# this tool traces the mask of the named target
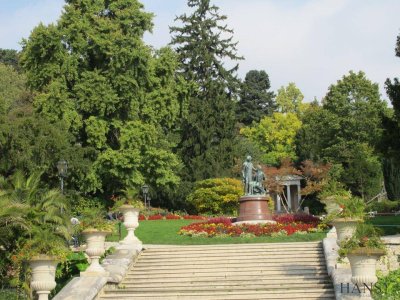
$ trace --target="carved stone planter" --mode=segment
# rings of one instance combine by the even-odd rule
[[[131,205],[124,205],[120,207],[124,217],[124,224],[128,232],[127,236],[121,242],[120,241],[121,245],[119,248],[124,249],[133,249],[139,251],[143,250],[142,249],[142,242],[135,236],[134,232],[135,230],[139,225],[138,219],[140,210]]]
[[[54,257],[43,255],[32,258],[29,262],[32,272],[31,285],[32,289],[36,291],[39,300],[47,300],[50,293],[56,286],[55,276],[56,268],[58,263]]]
[[[365,285],[370,286],[377,282],[376,271],[376,266],[377,260],[385,253],[382,249],[375,249],[361,248],[350,252],[347,256],[350,263],[352,274],[351,281],[359,286]]]
[[[344,219],[336,219],[332,221],[332,225],[336,228],[337,238],[337,243],[340,247],[340,243],[351,237],[354,233],[356,229],[358,223],[362,221],[361,219],[346,219],[342,218]]]
[[[85,238],[87,245],[85,252],[89,257],[91,261],[90,265],[85,272],[81,272],[81,276],[108,276],[108,272],[106,272],[104,268],[99,264],[100,257],[104,254],[105,250],[105,237],[111,232],[107,231],[103,231],[92,229],[88,230],[85,230],[82,232]]]

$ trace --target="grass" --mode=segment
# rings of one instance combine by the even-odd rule
[[[400,216],[377,216],[373,218],[370,218],[367,222],[372,224],[380,228],[384,231],[384,235],[390,235],[399,234],[400,232]]]
[[[266,243],[289,242],[296,242],[319,241],[323,239],[326,235],[326,233],[311,233],[304,235],[295,234],[290,236],[276,237],[256,237],[252,238],[232,237],[214,237],[210,238],[204,237],[193,237],[178,235],[178,232],[181,227],[196,222],[195,220],[152,220],[150,221],[140,221],[139,226],[135,231],[135,235],[145,244],[188,245],[226,244],[255,243]],[[118,241],[118,235],[114,235],[108,238],[109,241]],[[126,229],[122,225],[122,239],[126,234]]]

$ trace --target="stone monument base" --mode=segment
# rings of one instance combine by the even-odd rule
[[[239,215],[235,224],[247,223],[249,224],[266,223],[270,223],[272,224],[277,223],[272,219],[272,214],[269,209],[268,204],[268,197],[264,195],[246,195],[248,196],[243,196],[239,198],[240,207],[239,208]]]

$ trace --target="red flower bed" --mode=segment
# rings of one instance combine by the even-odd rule
[[[296,222],[310,224],[317,223],[317,225],[320,221],[320,219],[314,216],[305,214],[283,214],[281,215],[275,215],[273,216],[273,220],[274,220],[278,223],[288,224]]]
[[[159,214],[154,215],[150,216],[146,219],[149,220],[159,220],[163,219],[163,216]]]
[[[141,221],[146,220],[146,217],[145,216],[140,214],[138,220]]]
[[[186,215],[182,217],[184,218],[182,219],[191,220],[207,220],[207,217],[195,215]]]
[[[166,214],[166,219],[169,220],[175,220],[180,219],[182,218],[178,215],[172,214],[168,214],[167,216]]]
[[[316,218],[302,217],[284,215],[276,218],[276,224],[247,224],[233,225],[231,219],[223,217],[217,218],[213,218],[205,222],[195,223],[182,227],[178,234],[193,236],[206,236],[211,237],[221,235],[237,236],[246,235],[262,236],[281,235],[291,235],[297,232],[304,233],[311,231],[315,231],[319,223],[319,219]],[[302,220],[300,221],[293,221],[295,220]]]

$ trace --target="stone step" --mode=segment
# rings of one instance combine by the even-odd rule
[[[167,300],[171,299],[200,300],[241,299],[245,300],[262,299],[283,299],[292,300],[335,299],[333,287],[327,272],[321,242],[303,243],[253,244],[227,245],[163,246],[146,245],[147,249],[142,252],[122,283],[117,286],[113,285],[106,287],[99,299],[121,300],[126,299],[160,299]]]
[[[224,288],[227,289],[238,290],[249,289],[256,290],[261,289],[286,288],[302,288],[311,287],[318,288],[324,287],[329,289],[332,285],[327,277],[325,280],[321,280],[307,281],[302,279],[282,281],[271,280],[271,281],[266,280],[252,281],[254,282],[244,281],[241,282],[237,281],[226,281],[228,280],[211,282],[198,282],[194,281],[190,282],[171,282],[157,283],[157,285],[147,283],[127,282],[119,286],[122,288],[138,291],[143,291],[147,290],[151,292],[154,291],[174,291],[187,290],[191,291],[198,290],[211,290]]]
[[[297,252],[301,253],[304,251],[321,251],[320,246],[314,245],[316,246],[308,247],[301,246],[291,247],[286,246],[278,247],[247,247],[239,248],[235,247],[231,248],[191,248],[187,249],[183,248],[150,248],[144,249],[143,255],[152,255],[157,253],[159,255],[164,255],[166,254],[171,255],[183,253],[189,254],[198,253],[200,254],[204,252],[211,253],[217,253],[222,251],[225,253],[237,253],[250,252],[254,253],[263,252],[274,252],[278,253],[287,252]]]
[[[185,282],[194,283],[211,283],[222,280],[229,282],[243,282],[243,283],[256,281],[263,282],[271,282],[275,283],[284,282],[299,282],[304,281],[321,282],[319,281],[325,282],[327,279],[330,283],[330,278],[327,276],[316,275],[312,274],[298,275],[297,276],[291,275],[282,275],[276,274],[271,278],[267,276],[262,277],[260,274],[252,275],[239,275],[236,274],[228,276],[224,275],[218,276],[202,276],[190,277],[186,276],[178,277],[170,277],[160,276],[156,277],[146,276],[145,278],[135,277],[130,276],[126,278],[124,282],[128,283],[132,282],[140,284],[160,284],[176,282],[185,283]]]
[[[256,257],[236,258],[232,257],[224,258],[209,258],[205,257],[199,258],[194,260],[189,258],[176,259],[166,260],[139,260],[135,266],[138,267],[143,265],[150,266],[156,266],[161,265],[165,266],[186,265],[210,265],[210,266],[223,263],[224,264],[240,264],[242,265],[247,264],[264,263],[262,264],[271,263],[277,263],[281,262],[286,264],[291,263],[305,263],[312,262],[325,263],[324,257],[320,256],[316,256],[314,257],[288,257],[282,258],[260,257]]]
[[[313,289],[309,288],[307,289],[280,290],[236,291],[225,290],[221,291],[207,291],[195,292],[167,293],[136,293],[131,291],[127,291],[122,289],[110,291],[105,291],[101,299],[136,299],[140,298],[145,299],[207,299],[211,300],[214,299],[288,299],[301,299],[306,300],[313,299],[334,299],[334,290],[318,289]]]
[[[162,278],[166,276],[179,278],[184,277],[198,277],[221,276],[274,276],[278,275],[293,276],[304,276],[311,275],[326,276],[327,272],[324,267],[319,269],[315,269],[293,270],[289,269],[261,270],[241,270],[237,271],[233,270],[226,271],[220,270],[216,271],[202,270],[198,271],[180,272],[178,273],[173,271],[151,272],[142,273],[140,272],[130,272],[126,277],[126,279],[133,278],[141,279],[148,278]]]
[[[206,259],[210,260],[215,259],[241,259],[245,260],[257,258],[285,259],[290,258],[296,257],[300,259],[303,258],[313,257],[320,258],[324,258],[324,254],[322,252],[314,252],[298,253],[256,253],[252,252],[246,253],[237,253],[233,254],[223,253],[205,253],[195,254],[167,255],[163,256],[153,255],[140,255],[140,261],[150,262],[155,261],[178,261],[188,259]]]
[[[320,242],[307,242],[303,243],[297,242],[292,243],[271,243],[249,244],[232,244],[198,245],[184,245],[180,246],[172,245],[145,245],[142,247],[146,250],[155,251],[181,251],[179,250],[190,251],[206,250],[208,251],[226,249],[291,249],[296,248],[311,249],[315,249],[320,247],[322,243]]]
[[[304,262],[269,262],[251,263],[243,264],[239,262],[232,263],[228,263],[222,262],[211,265],[205,264],[198,264],[194,263],[167,265],[160,265],[156,266],[139,264],[135,266],[135,271],[149,271],[154,270],[158,271],[171,270],[171,269],[176,271],[180,270],[193,271],[208,269],[218,269],[229,270],[244,269],[264,269],[266,270],[271,267],[292,267],[296,266],[305,267],[324,267],[324,262],[318,261],[306,261]]]

